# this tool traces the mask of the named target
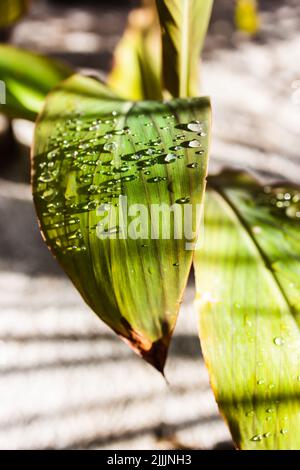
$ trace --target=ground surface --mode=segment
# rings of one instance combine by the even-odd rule
[[[4,165],[1,154],[0,199],[0,448],[93,448],[108,449],[176,448],[181,447],[205,449],[230,447],[230,436],[218,414],[199,347],[193,309],[193,288],[190,284],[185,297],[167,368],[169,387],[157,373],[132,354],[89,310],[51,257],[40,238],[33,209],[28,182],[28,167],[24,154]],[[300,80],[300,7],[298,1],[263,1],[262,30],[256,41],[245,40],[233,33],[230,15],[232,2],[217,0],[212,27],[207,41],[203,71],[203,91],[212,96],[214,111],[214,133],[211,172],[225,165],[246,167],[268,178],[291,178],[299,182],[300,104],[296,80]],[[16,27],[12,37],[13,43],[61,57],[80,67],[95,67],[107,71],[111,59],[111,52],[125,23],[126,8],[87,5],[84,12],[75,7],[65,9],[57,2],[53,6],[41,1],[39,8]]]

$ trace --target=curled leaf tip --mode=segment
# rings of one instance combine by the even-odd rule
[[[165,377],[164,370],[165,364],[166,362],[170,338],[161,338],[152,344],[150,350],[142,352],[142,357]]]

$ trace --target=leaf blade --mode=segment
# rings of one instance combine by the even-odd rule
[[[33,192],[43,234],[49,246],[85,300],[102,320],[130,344],[132,348],[158,369],[163,370],[168,347],[192,261],[192,251],[185,250],[185,239],[164,238],[162,225],[152,237],[152,220],[149,215],[153,207],[160,204],[182,206],[175,201],[189,196],[194,208],[202,199],[207,168],[207,136],[203,137],[203,154],[195,155],[199,148],[185,147],[181,136],[181,148],[170,150],[178,139],[173,136],[179,133],[195,138],[195,133],[177,128],[178,124],[199,117],[209,129],[210,121],[209,101],[205,99],[179,100],[167,103],[151,101],[132,103],[118,99],[104,85],[85,77],[76,76],[68,80],[49,97],[36,129],[33,165]],[[141,228],[147,226],[147,233],[139,237],[126,236],[126,229],[135,231],[129,216],[124,217],[130,222],[126,228],[120,222],[123,213],[122,196],[126,196],[129,210],[138,204],[147,209]],[[110,203],[118,204],[116,220],[110,204],[107,225],[109,234],[116,237],[106,237],[97,209]],[[47,155],[57,151],[50,168],[50,182]],[[170,163],[164,160],[170,152],[175,156]],[[193,168],[189,167],[196,159],[199,163]],[[170,231],[175,227],[172,221]]]
[[[139,100],[148,99],[158,100],[162,98],[161,75],[161,42],[159,25],[154,0],[149,2],[145,2],[144,6],[131,12],[128,18],[128,23],[124,34],[116,48],[114,55],[114,64],[111,72],[108,78],[108,84],[117,94],[125,99]]]
[[[198,65],[200,54],[206,34],[213,3],[213,0],[166,0],[156,2],[162,30],[163,58],[163,74],[165,87],[172,97],[185,97],[198,95]]]
[[[228,423],[237,446],[243,449],[298,449],[300,445],[299,436],[292,431],[299,427],[300,417],[299,394],[300,389],[299,372],[300,343],[299,326],[294,306],[295,289],[292,297],[286,288],[287,284],[279,280],[273,268],[269,247],[270,242],[281,238],[282,227],[278,226],[278,213],[270,211],[269,202],[262,202],[263,212],[256,207],[256,197],[264,192],[257,183],[245,178],[229,180],[212,180],[216,191],[210,192],[206,208],[206,241],[202,252],[197,253],[195,263],[197,294],[196,304],[199,315],[200,338],[213,389],[221,411]],[[284,219],[291,231],[300,230],[297,221]],[[289,251],[289,256],[292,261],[296,254]],[[299,284],[296,295],[299,300]],[[288,266],[289,260],[285,258],[285,265]]]
[[[27,12],[29,5],[29,0],[2,0],[0,6],[0,28],[5,28],[9,26],[13,23],[17,21],[21,16]]]
[[[73,73],[71,69],[58,61],[7,45],[0,45],[0,79],[5,83],[6,93],[6,103],[1,105],[1,111],[6,114],[12,117],[18,117],[31,120],[35,120],[43,105],[46,96],[53,87]]]

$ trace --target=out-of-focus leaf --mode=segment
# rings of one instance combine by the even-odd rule
[[[237,446],[243,449],[300,449],[300,435],[297,431],[300,426],[300,282],[300,193],[298,189],[278,187],[263,188],[252,179],[244,175],[226,175],[212,181],[213,190],[208,191],[205,212],[205,240],[203,249],[196,254],[195,265],[197,292],[196,306],[199,312],[200,336],[204,357],[208,367],[212,386],[221,411],[228,423]]]
[[[213,4],[213,0],[156,0],[162,30],[163,48],[163,75],[165,88],[174,97],[178,96],[183,97],[198,95],[198,71],[200,54],[205,38]]]
[[[210,106],[207,98],[199,98],[166,102],[147,101],[136,103],[120,100],[103,85],[95,80],[77,75],[71,78],[49,96],[36,128],[33,164],[33,193],[42,231],[47,243],[90,307],[137,352],[158,369],[163,370],[168,346],[192,261],[192,251],[187,250],[186,239],[174,239],[174,227],[180,227],[172,218],[170,239],[164,239],[167,235],[168,219],[164,218],[162,227],[157,227],[149,215],[150,208],[163,204],[168,208],[174,204],[174,210],[183,210],[189,201],[194,209],[192,216],[195,231],[196,216],[203,196],[207,164],[207,151],[210,120]],[[124,196],[129,210],[140,210],[134,204],[142,204],[141,215],[147,214],[141,223],[137,222],[138,213],[127,213]]]
[[[24,14],[27,12],[29,5],[29,0],[1,0],[0,5],[0,28],[8,27],[9,26],[20,18]]]
[[[46,96],[52,88],[56,86],[59,82],[72,74],[71,69],[55,60],[10,46],[0,45],[0,80],[4,82],[6,91],[6,104],[0,105],[1,112],[10,116],[33,120],[41,110]]]
[[[113,68],[108,80],[108,83],[113,90],[125,99],[139,100],[146,99],[162,99],[161,74],[161,40],[159,24],[155,7],[155,0],[146,2],[142,8],[133,10],[129,15],[127,27],[123,36],[115,51]]]
[[[235,15],[235,20],[236,26],[239,30],[251,35],[255,34],[259,31],[260,25],[260,20],[258,12],[257,4],[257,0],[237,0]]]

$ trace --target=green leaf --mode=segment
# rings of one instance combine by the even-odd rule
[[[159,14],[162,31],[163,55],[163,75],[165,87],[171,96],[178,97],[197,96],[199,83],[198,76],[199,58],[206,34],[213,4],[213,0],[156,0],[157,7]]]
[[[8,27],[9,26],[20,18],[24,14],[27,12],[29,4],[29,0],[1,0],[0,7],[0,28]]]
[[[161,82],[161,41],[159,24],[155,7],[155,1],[147,2],[143,8],[135,9],[130,13],[126,30],[114,53],[114,65],[109,77],[108,82],[109,86],[119,95],[126,99],[136,100],[151,99],[162,99]]]
[[[204,357],[208,367],[212,386],[221,411],[228,423],[236,445],[243,449],[300,449],[300,434],[296,431],[300,425],[300,282],[300,193],[297,188],[276,186],[263,188],[247,175],[225,175],[221,178],[213,179],[206,203],[205,228],[205,240],[203,249],[196,253],[195,264],[197,291],[196,305],[199,312],[200,336]]]
[[[0,80],[4,82],[6,91],[6,104],[0,105],[0,109],[2,113],[15,117],[20,117],[25,119],[34,120],[41,110],[46,96],[52,88],[56,86],[59,82],[72,74],[71,69],[58,61],[6,45],[0,45]]]
[[[208,134],[210,123],[210,106],[207,98],[163,102],[147,101],[135,103],[120,100],[104,85],[93,79],[76,75],[68,80],[48,97],[44,110],[37,123],[33,156],[33,193],[42,231],[48,245],[85,300],[101,319],[105,322],[137,352],[158,369],[163,370],[168,346],[192,262],[192,251],[187,250],[186,239],[174,239],[174,226],[178,227],[182,219],[171,222],[170,239],[163,239],[163,230],[168,228],[168,219],[164,218],[159,228],[149,216],[150,208],[157,204],[173,205],[182,211],[189,199],[192,205],[194,222],[203,196],[207,166],[208,136],[190,131],[187,126],[191,121],[200,120],[189,125],[196,131],[204,128]],[[131,212],[138,203],[146,213],[144,223],[139,224],[139,214],[128,213],[124,204],[124,197]],[[194,225],[195,233],[191,240],[196,241],[197,231]],[[154,229],[155,236],[151,238],[148,233]]]

